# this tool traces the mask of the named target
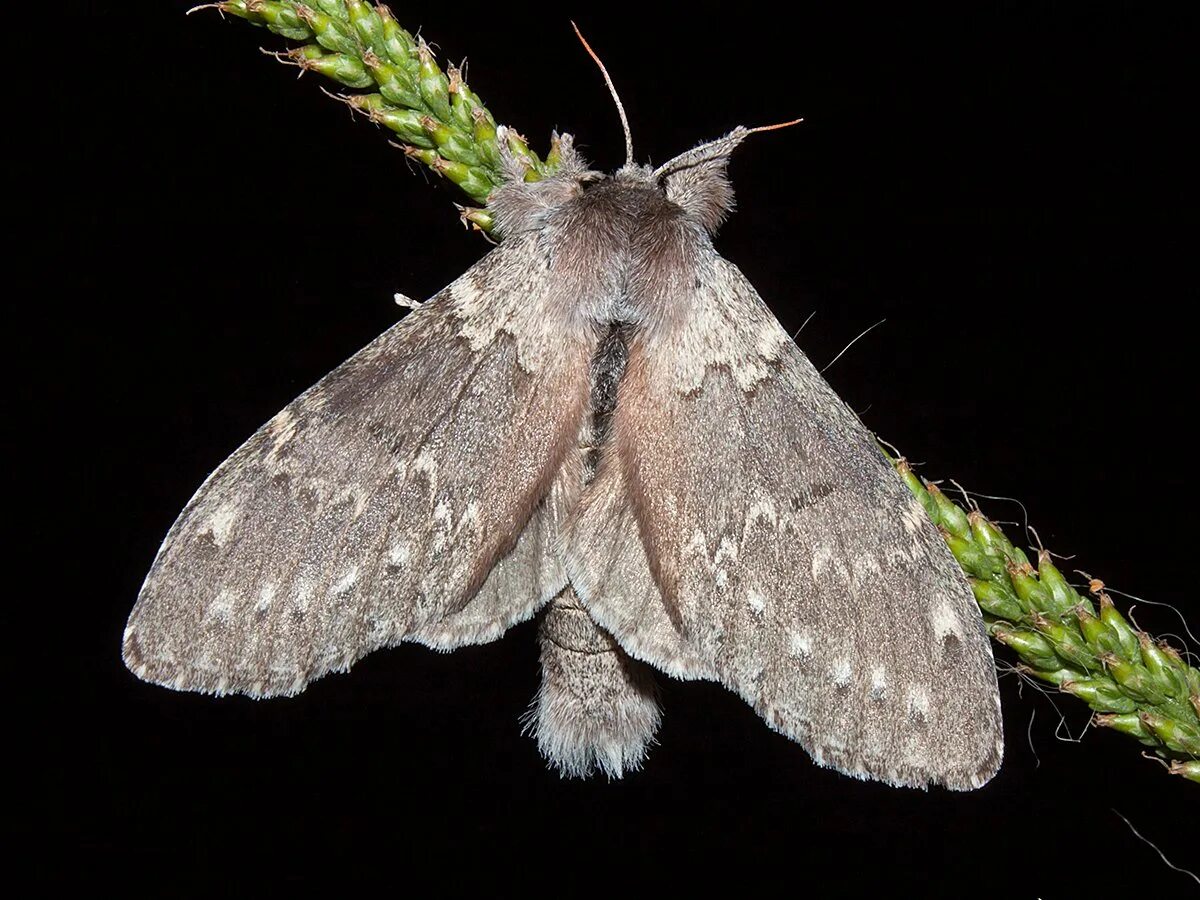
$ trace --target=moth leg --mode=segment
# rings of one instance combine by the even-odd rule
[[[662,719],[657,700],[658,690],[650,667],[626,655],[611,635],[596,624],[569,585],[554,598],[540,623],[539,635],[542,682],[526,719],[526,729],[536,737],[541,755],[565,777],[588,777],[598,770],[610,778],[621,778],[626,771],[639,769]]]

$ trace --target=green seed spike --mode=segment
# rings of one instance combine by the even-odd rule
[[[1034,575],[1034,570],[1028,562],[1023,563],[1006,560],[1006,569],[1016,592],[1023,604],[1032,609],[1053,612],[1051,608],[1051,595],[1049,591],[1042,587]]]
[[[465,94],[460,68],[449,64],[447,71],[451,110],[451,118],[454,124],[461,130],[468,133],[473,132],[472,103]]]
[[[475,110],[479,110],[490,123],[494,129],[497,123],[485,106],[479,96],[464,82],[461,86],[461,92],[471,108],[473,117],[475,113]]]
[[[972,510],[967,516],[968,523],[975,541],[981,545],[991,556],[1002,556],[1011,560],[1016,559],[1016,549],[1004,534],[981,513],[977,510]]]
[[[1037,632],[1026,629],[1012,628],[1002,625],[988,629],[995,639],[1016,651],[1027,664],[1040,671],[1057,671],[1062,668],[1062,661],[1055,655],[1053,647],[1047,639]]]
[[[494,228],[494,219],[488,211],[483,209],[455,204],[460,213],[460,219],[466,228],[487,232]]]
[[[348,20],[348,14],[345,7],[345,0],[308,0],[315,8],[329,16],[344,22]]]
[[[1183,662],[1172,648],[1168,647],[1163,651],[1174,655],[1177,662],[1184,668],[1191,696],[1195,697],[1200,694],[1200,670],[1197,669]],[[1197,708],[1198,715],[1200,713],[1200,704]]]
[[[512,129],[508,129],[507,133],[508,137],[507,141],[510,152],[524,163],[526,167],[524,177],[524,182],[535,182],[541,180],[540,161],[530,150],[525,138]]]
[[[1173,667],[1179,672],[1183,673],[1184,679],[1188,686],[1187,691],[1200,691],[1200,671],[1192,668],[1186,663],[1178,651],[1168,643],[1159,640],[1157,644],[1158,649],[1169,658]]]
[[[383,25],[379,14],[372,5],[361,0],[345,0],[345,5],[350,23],[362,46],[378,56],[384,56],[387,52],[383,37]]]
[[[308,47],[301,49],[306,51],[306,56],[298,63],[305,71],[314,71],[343,85],[354,88],[365,88],[374,86],[373,78],[360,61],[354,57],[339,53],[323,53],[318,56],[312,55]]]
[[[431,50],[423,39],[419,39],[418,48],[419,68],[417,82],[419,91],[426,105],[437,119],[442,122],[449,122],[451,114],[449,95],[449,80],[437,65]]]
[[[308,70],[307,62],[326,56],[326,51],[316,44],[306,44],[281,54],[268,53],[283,62],[296,65],[304,69]]]
[[[1089,600],[1080,596],[1070,585],[1066,580],[1059,569],[1053,564],[1050,553],[1041,548],[1038,555],[1038,575],[1040,583],[1050,592],[1056,609],[1061,612],[1083,604],[1091,614],[1095,616],[1095,609]]]
[[[1093,679],[1091,680],[1064,680],[1059,685],[1060,689],[1082,699],[1095,711],[1105,713],[1131,713],[1137,710],[1137,702],[1125,695],[1108,679]]]
[[[415,85],[403,69],[385,61],[376,53],[369,49],[363,52],[363,64],[370,73],[383,97],[390,103],[396,106],[411,110],[422,108],[423,102]]]
[[[1191,760],[1189,761],[1183,761],[1175,760],[1170,763],[1169,770],[1170,774],[1181,776],[1191,781],[1200,783],[1200,761]]]
[[[380,18],[382,39],[385,55],[392,63],[405,69],[415,78],[418,62],[416,48],[413,37],[397,23],[388,7],[381,4],[376,6],[376,11]]]
[[[1050,641],[1057,656],[1089,672],[1100,669],[1098,660],[1088,648],[1078,633],[1072,628],[1055,619],[1046,617],[1040,613],[1034,613],[1031,620],[1038,631]]]
[[[1194,757],[1200,756],[1200,731],[1168,717],[1149,711],[1144,711],[1138,714],[1143,728],[1156,736],[1172,751],[1189,754]]]
[[[949,500],[936,484],[927,483],[926,488],[937,508],[939,522],[945,529],[958,538],[966,540],[971,538],[970,524],[967,515],[955,504]]]
[[[1121,647],[1120,655],[1132,662],[1140,662],[1140,643],[1135,632],[1121,614],[1116,609],[1107,593],[1101,591],[1099,595],[1100,607],[1100,617],[1116,635]]]
[[[387,105],[380,94],[350,95],[341,98],[354,109],[368,116],[372,122],[383,125],[398,135],[405,143],[414,145],[423,149],[433,149],[434,145],[421,123],[422,116],[411,110],[400,109]]]
[[[415,155],[459,187],[475,202],[484,202],[506,176],[497,142],[497,122],[455,66],[448,67],[448,74],[440,70],[429,45],[400,26],[386,6],[361,0],[220,0],[210,6],[294,40],[306,41],[304,46],[273,54],[353,89],[378,91],[377,96],[350,104],[394,132],[403,143],[422,151],[434,150],[445,166],[424,153]],[[510,150],[525,163],[525,181],[536,181],[549,171],[514,131],[509,138]],[[478,212],[467,221],[469,227],[486,230],[493,225],[492,217]]]
[[[985,612],[997,617],[1012,620],[1020,620],[1025,613],[1011,587],[999,582],[974,578],[967,578],[978,603]]]
[[[471,140],[451,126],[442,123],[429,116],[422,116],[421,124],[429,138],[433,141],[442,156],[448,160],[471,166],[480,166],[482,162],[479,152]]]
[[[911,493],[916,496],[932,522],[936,525],[942,524],[937,506],[919,478],[918,478],[905,458],[892,461],[894,466]],[[885,451],[884,455],[891,459]]]
[[[551,145],[544,162],[544,166],[547,171],[553,171],[557,169],[561,163],[561,138],[557,132],[552,132]]]
[[[418,148],[414,147],[401,145],[407,157],[415,159],[431,168],[435,168],[436,161],[440,159],[435,150]]]
[[[1099,618],[1094,615],[1084,604],[1080,602],[1073,610],[1078,620],[1081,632],[1088,644],[1098,652],[1119,652],[1121,648],[1115,633]]]
[[[440,155],[433,167],[471,197],[485,203],[495,186],[484,172],[476,167],[445,159]]]
[[[1137,738],[1141,743],[1156,747],[1159,742],[1154,734],[1146,730],[1137,714],[1130,713],[1128,714],[1098,714],[1093,717],[1093,722],[1098,726],[1112,729]]]
[[[472,131],[473,139],[479,148],[481,156],[492,171],[500,172],[501,166],[500,156],[496,139],[496,127],[491,118],[482,107],[475,106],[472,111],[473,130]]]
[[[485,203],[494,186],[488,178],[479,170],[463,164],[444,159],[436,150],[428,150],[402,145],[407,156],[423,163],[458,186],[474,200]]]
[[[1186,678],[1182,672],[1176,670],[1172,660],[1145,632],[1139,632],[1139,642],[1143,663],[1148,671],[1165,693],[1182,701],[1188,696]]]
[[[356,39],[349,29],[348,25],[327,14],[318,11],[307,5],[298,5],[295,10],[303,22],[313,33],[318,43],[323,47],[331,51],[355,57],[359,54],[359,47]]]
[[[241,2],[217,4],[221,11],[240,17],[259,25],[263,25],[273,32],[287,38],[294,40],[311,40],[314,35],[292,5],[280,2],[268,2],[268,0],[241,0]]]
[[[980,548],[967,538],[960,537],[951,532],[946,530],[944,525],[939,524],[938,527],[949,547],[961,566],[968,574],[981,579],[989,579],[999,576],[1003,571],[1003,566],[999,561],[989,556]]]
[[[1033,676],[1061,688],[1066,682],[1082,682],[1086,680],[1086,674],[1068,668],[1064,668],[1053,671],[1038,670],[1024,664],[1019,664],[1016,669],[1023,674]]]
[[[1159,689],[1147,670],[1140,665],[1128,662],[1113,653],[1101,654],[1100,659],[1105,665],[1111,675],[1127,694],[1155,705],[1163,704],[1167,699],[1167,695]]]

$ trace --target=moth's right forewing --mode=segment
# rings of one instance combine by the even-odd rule
[[[913,786],[936,782],[960,789],[979,785],[995,772],[1001,754],[1001,726],[994,668],[987,637],[970,589],[937,532],[880,454],[871,437],[793,343],[740,272],[713,252],[705,239],[686,230],[660,237],[657,247],[677,243],[666,260],[677,269],[642,279],[645,305],[658,304],[659,322],[633,338],[612,424],[613,446],[567,527],[567,572],[588,609],[630,654],[679,677],[715,678],[746,698],[770,725],[803,744],[817,761],[853,775]]]
[[[372,649],[408,639],[444,648],[493,639],[558,593],[567,580],[554,552],[559,524],[579,487],[576,443],[588,396],[588,367],[595,342],[572,314],[571,288],[550,271],[537,233],[506,243],[279,413],[210,476],[172,527],[141,590],[124,635],[124,657],[131,670],[148,680],[180,689],[272,695],[293,693],[328,670],[341,670]]]

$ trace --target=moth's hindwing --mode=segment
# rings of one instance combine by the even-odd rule
[[[800,352],[740,272],[713,252],[706,239],[685,236],[670,253],[655,250],[681,268],[643,279],[642,308],[662,311],[658,324],[635,335],[612,426],[613,442],[598,474],[567,526],[567,570],[586,607],[630,654],[679,677],[717,679],[746,699],[771,726],[804,745],[817,762],[858,777],[919,786],[934,782],[963,790],[984,783],[998,768],[1002,751],[999,699],[991,650],[972,592],[938,532],[882,456],[870,435]]]
[[[408,639],[443,648],[493,639],[555,595],[567,581],[553,550],[559,521],[578,489],[579,476],[570,463],[587,400],[590,347],[562,325],[568,299],[557,295],[531,237],[507,243],[276,415],[211,475],[171,528],[141,591],[125,632],[124,657],[131,670],[148,680],[181,689],[263,696],[294,693],[327,671],[343,670],[367,651]]]

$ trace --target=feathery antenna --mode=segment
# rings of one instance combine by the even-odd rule
[[[626,165],[630,167],[633,163],[633,148],[631,134],[625,110],[611,78],[606,68],[598,56],[585,39],[576,23],[572,20],[571,24],[578,38],[587,52],[599,68],[609,89],[618,111],[623,128],[626,146]]]
[[[750,134],[772,131],[792,126],[804,122],[802,117],[790,121],[769,125],[750,128],[739,126],[724,136],[700,145],[675,157],[655,170],[654,178],[659,179],[683,168],[696,165],[704,161],[728,155]]]

